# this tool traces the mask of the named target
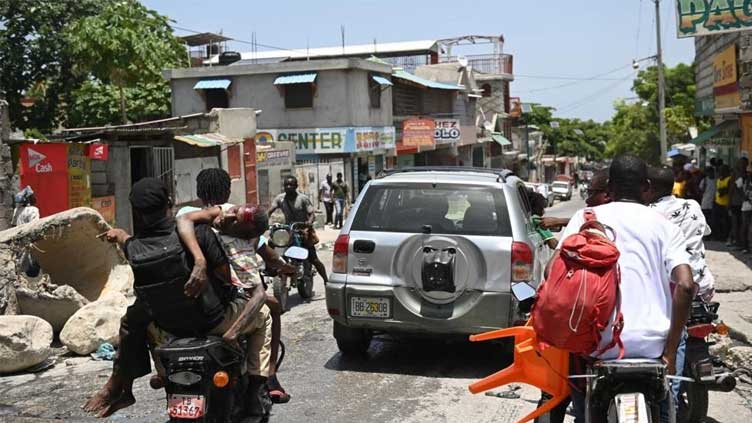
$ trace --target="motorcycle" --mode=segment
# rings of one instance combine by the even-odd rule
[[[175,338],[163,346],[155,349],[164,370],[164,377],[161,381],[166,392],[167,402],[167,412],[171,422],[239,423],[268,421],[271,405],[262,382],[244,373],[245,358],[245,341],[241,341],[240,350],[227,344],[219,337],[210,336],[203,338]],[[257,392],[257,401],[249,401],[253,392]]]
[[[721,322],[717,322],[719,303],[715,302],[706,302],[698,297],[693,302],[687,326],[687,339],[685,360],[683,375],[693,381],[682,381],[680,388],[678,400],[678,418],[680,422],[697,423],[704,421],[708,408],[708,391],[730,392],[736,387],[736,378],[741,374],[750,374],[744,370],[731,371],[725,367],[719,358],[711,355],[708,348],[713,344],[707,337],[712,333],[728,335],[728,328]]]
[[[296,288],[299,295],[304,299],[310,299],[313,295],[313,285],[316,271],[308,259],[308,250],[304,247],[305,237],[304,231],[311,226],[304,223],[295,223],[291,225],[281,224],[274,224],[270,229],[270,244],[273,248],[282,250],[282,256],[286,262],[290,263],[297,269],[295,274],[289,277],[279,276],[273,278],[272,285],[274,296],[279,302],[283,310],[287,310],[287,301],[293,284]]]
[[[587,199],[587,191],[589,187],[589,182],[585,181],[580,184],[579,191],[580,197],[583,199]]]

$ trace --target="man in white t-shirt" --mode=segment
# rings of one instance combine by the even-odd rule
[[[613,229],[616,245],[620,253],[619,264],[621,276],[621,310],[624,316],[624,327],[621,336],[624,346],[624,358],[663,358],[671,375],[676,372],[675,366],[677,349],[688,318],[694,285],[685,238],[680,229],[655,211],[643,205],[642,200],[648,189],[647,164],[631,153],[615,157],[611,165],[609,175],[609,189],[612,202],[592,209],[598,221]],[[561,236],[562,240],[579,231],[584,222],[583,211],[578,211],[572,218]],[[577,422],[584,421],[584,398],[573,393]],[[612,348],[599,358],[610,359],[618,357],[618,348]],[[603,332],[602,346],[606,346],[611,339],[611,327]]]

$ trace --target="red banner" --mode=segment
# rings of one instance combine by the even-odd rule
[[[93,143],[88,145],[88,157],[93,160],[99,160],[106,161],[108,158],[108,144],[98,143]]]
[[[20,148],[20,165],[21,187],[30,186],[35,193],[40,214],[43,217],[68,209],[68,163],[67,156],[68,144],[51,144],[23,144]]]

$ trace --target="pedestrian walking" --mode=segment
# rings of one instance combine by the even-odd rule
[[[326,220],[325,225],[333,225],[333,221],[334,199],[332,195],[333,184],[331,175],[327,174],[325,181],[321,185],[319,191],[319,196],[321,200],[324,204],[326,212]]]
[[[743,157],[737,160],[729,186],[729,204],[730,230],[727,245],[739,250],[743,249],[740,245],[742,228],[742,205],[744,201],[744,194],[743,189],[744,183],[747,178],[747,167],[749,163],[747,158]]]
[[[349,193],[349,190],[347,185],[343,179],[342,173],[337,173],[337,178],[333,185],[333,189],[332,193],[335,203],[335,216],[334,225],[335,229],[341,229],[343,224],[345,206],[346,206]]]
[[[705,175],[700,184],[700,189],[702,193],[701,201],[700,202],[703,215],[705,216],[706,222],[711,222],[711,229],[715,231],[719,228],[712,227],[712,213],[714,201],[716,193],[716,173],[714,167],[707,167],[705,171]]]
[[[715,239],[719,241],[727,240],[729,233],[729,220],[728,209],[730,202],[729,187],[731,180],[730,170],[729,166],[724,164],[719,167],[719,172],[716,184],[716,191],[713,208],[712,224],[711,227],[716,234]]]

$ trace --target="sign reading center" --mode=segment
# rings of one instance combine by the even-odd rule
[[[287,141],[295,143],[296,154],[303,155],[313,154],[317,155],[324,154],[335,154],[363,152],[395,148],[395,127],[340,127],[335,128],[287,129],[278,129],[258,130],[256,138],[257,143],[261,145],[276,141]]]

